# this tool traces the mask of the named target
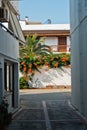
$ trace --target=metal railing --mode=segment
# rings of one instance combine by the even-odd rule
[[[11,31],[11,30],[6,27],[0,22],[0,27],[1,25],[2,29],[6,31],[11,35],[18,40],[20,39]]]

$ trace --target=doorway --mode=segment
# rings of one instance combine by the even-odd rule
[[[10,106],[13,107],[14,107],[14,67],[13,63],[7,62],[5,62],[4,65],[4,88],[6,93],[10,96],[11,96],[10,99]]]

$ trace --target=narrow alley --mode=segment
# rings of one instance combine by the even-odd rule
[[[66,90],[50,89],[31,89],[27,90],[21,90],[20,95],[20,99],[21,108],[20,110],[14,117],[11,124],[10,124],[6,130],[87,130],[87,126],[85,121],[77,114],[76,110],[72,107],[71,102],[71,94],[70,90],[64,89]]]

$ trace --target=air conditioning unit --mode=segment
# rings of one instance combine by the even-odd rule
[[[4,8],[0,8],[0,22],[8,22],[9,19],[8,10]]]

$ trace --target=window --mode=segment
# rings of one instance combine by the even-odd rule
[[[4,77],[5,83],[4,81],[5,86],[5,90],[8,91],[12,91],[13,85],[13,65],[5,63],[4,66]]]

